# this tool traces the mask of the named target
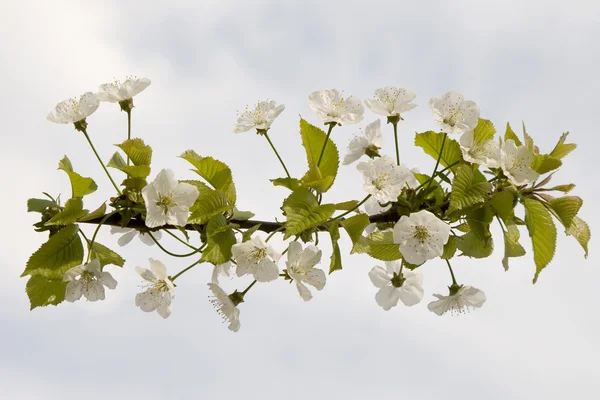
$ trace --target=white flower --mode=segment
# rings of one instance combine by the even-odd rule
[[[411,102],[417,96],[412,90],[404,88],[387,87],[375,90],[374,98],[365,100],[365,104],[371,111],[384,116],[398,116],[402,120],[401,114],[411,110],[417,106]]]
[[[471,286],[450,286],[450,296],[444,296],[437,294],[433,294],[438,300],[432,302],[428,304],[428,309],[438,315],[442,315],[449,311],[453,314],[465,313],[472,308],[480,308],[486,300],[485,292]],[[453,290],[456,293],[452,294]]]
[[[80,96],[79,102],[75,99],[68,99],[58,103],[52,111],[48,114],[47,119],[50,121],[61,124],[65,124],[74,123],[83,120],[95,112],[99,106],[99,101],[95,95],[91,92],[87,92]]]
[[[199,195],[198,189],[194,186],[186,183],[180,183],[174,177],[174,173],[169,169],[163,169],[152,183],[143,188],[142,193],[146,206],[147,213],[145,223],[150,228],[162,226],[166,224],[170,224],[180,226],[185,226],[188,219],[189,207],[192,206]]]
[[[442,255],[444,246],[448,242],[450,233],[450,226],[438,218],[431,212],[424,210],[409,215],[402,216],[394,227],[393,234],[394,243],[399,244],[399,249],[403,257],[408,263],[419,265],[426,261]]]
[[[313,245],[309,245],[303,251],[301,243],[294,241],[289,244],[287,262],[287,273],[293,280],[296,284],[298,292],[304,301],[312,300],[312,295],[310,291],[304,284],[305,283],[312,285],[318,290],[322,290],[326,282],[326,276],[323,270],[313,267],[320,262],[322,254],[321,250],[319,250]]]
[[[473,129],[477,126],[480,114],[480,108],[472,101],[465,101],[462,95],[454,91],[450,91],[439,98],[433,98],[429,100],[429,105],[434,115],[434,118],[440,126],[442,131],[451,134],[460,134]]]
[[[230,276],[231,263],[232,262],[228,261],[226,263],[220,264],[214,266],[211,281],[214,284],[218,284],[218,280],[219,276],[231,277]]]
[[[149,258],[151,270],[136,266],[136,270],[141,277],[151,284],[145,291],[136,295],[135,300],[135,305],[145,312],[151,312],[156,310],[161,317],[166,318],[171,314],[171,305],[172,299],[175,295],[175,288],[173,283],[167,276],[166,267],[160,261]]]
[[[364,118],[364,108],[359,99],[353,96],[345,98],[335,89],[330,90],[316,91],[309,96],[309,108],[317,113],[318,117],[326,124],[334,122],[340,125],[358,123]]]
[[[113,82],[100,85],[100,90],[97,94],[97,98],[101,101],[105,101],[113,103],[121,102],[127,100],[129,100],[147,88],[151,83],[150,79],[146,78],[139,78],[129,76],[125,81],[121,82],[118,79]]]
[[[469,130],[462,135],[459,141],[463,157],[466,161],[492,168],[496,168],[500,166],[500,147],[498,143],[493,140],[487,140],[483,142],[476,142],[474,138],[474,130]]]
[[[110,233],[113,234],[123,234],[118,240],[119,246],[124,246],[131,242],[132,239],[139,234],[139,239],[146,245],[152,246],[156,243],[152,239],[149,234],[142,232],[132,228],[123,228],[116,226],[112,226]],[[160,231],[152,232],[152,234],[157,241],[162,238],[162,234]]]
[[[99,260],[95,259],[88,263],[75,267],[67,271],[63,277],[63,282],[68,282],[65,294],[65,300],[72,302],[79,300],[83,294],[88,301],[105,300],[105,291],[104,286],[110,289],[115,289],[117,285],[117,281],[112,277],[110,273],[101,271],[101,265]]]
[[[345,165],[351,164],[365,154],[372,158],[379,156],[378,150],[380,149],[383,143],[383,137],[380,129],[381,123],[379,119],[365,126],[364,136],[357,136],[352,139],[349,144],[348,153],[345,157],[343,163]]]
[[[277,106],[275,101],[261,101],[257,103],[255,110],[246,109],[239,117],[237,122],[234,126],[233,131],[235,133],[239,133],[254,129],[261,131],[265,131],[269,129],[274,120],[278,117],[285,107],[283,104]]]
[[[236,272],[238,276],[243,276],[247,274],[252,274],[257,281],[262,282],[267,282],[275,280],[279,275],[279,270],[276,264],[282,255],[274,250],[259,237],[255,236],[251,240],[233,245],[232,250],[233,257],[237,264]]]
[[[397,305],[400,299],[406,306],[412,306],[420,302],[423,296],[424,291],[422,287],[422,275],[421,271],[417,269],[412,271],[405,268],[400,274],[401,261],[385,262],[386,267],[385,269],[380,266],[375,266],[369,273],[370,280],[376,287],[380,289],[376,295],[376,302],[386,311]]]
[[[224,322],[225,320],[230,323],[228,329],[236,333],[240,329],[239,310],[234,302],[217,284],[209,283],[208,285],[213,295],[210,301],[218,312],[223,318]]]
[[[516,146],[514,140],[510,139],[504,142],[501,149],[501,159],[500,161],[501,167],[504,173],[514,184],[519,185],[529,184],[536,180],[540,175],[531,168],[534,158],[534,154],[524,146]]]
[[[357,169],[362,172],[365,180],[364,187],[365,191],[370,194],[380,203],[384,203],[396,201],[402,189],[409,180],[414,179],[412,172],[407,168],[403,166],[397,166],[394,160],[388,156],[384,156],[379,158],[359,163]]]

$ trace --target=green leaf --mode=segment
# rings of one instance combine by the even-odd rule
[[[215,215],[220,214],[232,208],[226,195],[226,194],[220,191],[211,191],[198,198],[195,204],[190,209],[191,214],[188,220],[188,224],[203,224],[207,222],[209,218]]]
[[[254,225],[246,230],[242,235],[242,242],[245,242],[251,239],[252,235],[260,228],[261,224],[259,224],[261,223]]]
[[[495,192],[490,199],[490,203],[495,212],[502,220],[506,222],[512,220],[514,214],[515,198],[515,194],[509,191]]]
[[[136,166],[151,166],[152,151],[151,147],[145,144],[143,140],[139,138],[135,138],[124,141],[122,144],[116,145],[118,147],[129,157],[132,163]]]
[[[414,141],[415,145],[421,147],[425,153],[437,160],[442,145],[444,134],[431,131],[421,133],[417,133]],[[452,164],[461,160],[462,160],[462,155],[459,144],[454,140],[447,136],[440,160],[441,165],[447,167]],[[454,166],[450,169],[454,172],[458,166]]]
[[[334,205],[336,209],[336,210],[347,211],[356,209],[357,213],[358,212],[358,208],[357,210],[356,207],[359,202],[358,200],[351,200],[346,202],[336,203]]]
[[[504,238],[505,252],[502,264],[505,270],[509,269],[508,259],[511,258],[524,256],[526,254],[525,249],[521,246],[519,242],[520,234],[518,227],[514,224],[507,224],[507,231],[504,232]]]
[[[217,215],[210,218],[207,227],[207,248],[203,251],[201,260],[215,264],[214,265],[222,264],[230,260],[232,256],[231,248],[236,242],[235,234],[227,222],[227,221],[223,215]]]
[[[121,185],[126,187],[125,188],[135,192],[141,192],[144,187],[148,185],[147,180],[141,177],[129,177],[125,179],[124,179]]]
[[[574,217],[569,228],[566,230],[566,234],[574,236],[579,243],[585,251],[585,258],[589,257],[588,256],[588,244],[591,237],[591,232],[589,227],[587,223],[578,217]]]
[[[479,118],[478,124],[474,130],[474,143],[482,143],[493,139],[496,132],[496,130],[492,122],[489,120]]]
[[[108,167],[117,169],[127,174],[131,178],[138,178],[143,179],[150,175],[151,169],[149,165],[130,165],[128,166],[126,162],[118,152],[115,152],[109,161],[107,165]]]
[[[106,203],[103,203],[102,205],[95,210],[80,218],[76,221],[83,222],[88,221],[103,217],[106,213]]]
[[[528,135],[524,122],[522,122],[522,126],[524,139],[527,149],[535,154],[536,153],[538,153],[535,150],[535,146],[532,137]]]
[[[462,252],[461,256],[462,255],[474,258],[485,258],[490,256],[493,252],[493,241],[492,237],[483,238],[479,235],[471,231],[460,237],[458,241],[458,249]]]
[[[121,170],[122,167],[128,166],[126,162],[118,151],[113,154],[113,155],[107,164],[107,166],[113,168]]]
[[[273,183],[274,186],[282,186],[287,188],[292,191],[296,190],[297,189],[301,186],[301,181],[298,179],[285,177],[287,178],[278,178],[269,180]]]
[[[78,234],[80,228],[74,224],[65,227],[49,238],[28,260],[25,270],[21,276],[32,275],[40,275],[50,279],[62,279],[65,272],[72,268],[82,264],[84,252],[83,246],[80,238]]]
[[[576,149],[577,145],[572,143],[565,143],[569,132],[567,132],[562,134],[557,144],[549,155],[557,159],[562,159],[571,152]]]
[[[507,123],[506,131],[504,139],[507,140],[512,140],[514,141],[516,146],[520,146],[523,144],[522,143],[518,137],[512,129],[509,123]]]
[[[332,254],[330,258],[329,274],[337,270],[342,270],[341,257],[341,252],[338,244],[338,240],[340,239],[339,227],[338,226],[338,221],[334,221],[330,226],[328,230],[330,234],[332,242]]]
[[[383,261],[393,261],[403,258],[399,250],[399,245],[393,242],[393,232],[386,232],[376,231],[365,237],[360,238],[352,250],[350,254],[359,253],[365,253],[376,259]]]
[[[191,163],[196,169],[194,171],[208,182],[214,188],[219,191],[226,193],[229,202],[232,207],[235,206],[236,200],[236,192],[230,168],[224,163],[211,157],[202,157],[200,156],[192,150],[188,150],[181,155],[180,157]]]
[[[45,199],[36,199],[32,198],[27,200],[27,211],[30,212],[37,212],[42,213],[49,207],[58,207],[58,205],[53,201]]]
[[[91,259],[98,259],[98,260],[103,268],[106,265],[114,265],[118,266],[123,267],[125,260],[118,254],[112,250],[105,246],[95,241],[92,246],[92,250]]]
[[[544,174],[557,169],[562,165],[561,161],[549,155],[535,155],[532,167],[533,170],[540,174]]]
[[[457,236],[451,235],[448,240],[448,241],[444,247],[442,256],[440,257],[443,259],[449,260],[450,259],[454,256],[458,247],[458,244],[459,240]]]
[[[491,207],[489,203],[486,203],[482,206],[468,212],[465,217],[470,228],[469,232],[473,233],[477,237],[482,240],[484,240],[491,237],[490,225],[493,220],[494,215]]]
[[[55,215],[49,220],[44,225],[67,225],[75,222],[79,219],[87,215],[88,211],[83,209],[83,205],[82,198],[76,197],[67,201],[63,210]]]
[[[72,189],[72,193],[71,197],[82,197],[89,194],[93,193],[97,190],[97,186],[95,182],[90,178],[83,177],[74,171],[71,163],[66,154],[63,159],[59,163],[58,169],[66,172],[70,180]]]
[[[308,189],[301,188],[293,192],[284,202],[282,207],[287,219],[284,240],[293,235],[297,235],[308,229],[322,224],[328,220],[335,210],[334,204],[327,204],[319,205],[316,196]]]
[[[555,211],[564,227],[568,229],[581,207],[583,203],[582,199],[576,196],[564,196],[562,197],[553,199],[549,201],[550,207]]]
[[[526,198],[523,203],[525,207],[525,222],[532,240],[534,259],[536,266],[536,272],[532,283],[536,283],[540,273],[552,260],[556,249],[556,236],[557,238],[556,228],[552,220],[551,214],[541,202],[530,198]]]
[[[475,167],[465,164],[458,166],[453,183],[450,198],[450,206],[447,213],[449,213],[469,207],[479,203],[485,202],[491,187],[489,182],[485,178]]]
[[[56,305],[64,301],[66,289],[68,282],[65,282],[61,279],[49,279],[38,275],[34,275],[28,281],[26,287],[26,291],[30,301],[30,310],[39,307],[43,307],[49,305]]]
[[[369,216],[366,214],[359,214],[352,217],[342,220],[341,224],[344,228],[349,236],[351,240],[354,245],[359,241],[366,226],[370,224]]]
[[[235,209],[232,216],[232,219],[238,221],[245,221],[255,216],[256,215],[252,212],[248,211],[242,211]]]
[[[558,185],[548,189],[546,190],[551,191],[560,191],[564,193],[568,193],[569,192],[577,186],[574,184],[566,184],[564,185]]]
[[[302,143],[306,151],[307,159],[309,170],[302,180],[305,186],[310,183],[319,187],[321,193],[326,192],[333,184],[338,172],[339,164],[339,155],[336,144],[329,138],[328,138],[320,165],[316,167],[327,136],[324,131],[302,119],[300,121],[300,132],[302,139]]]
[[[210,188],[207,184],[201,181],[197,180],[181,180],[178,182],[189,184],[194,186],[198,189],[199,195],[195,203],[196,204],[200,202],[203,197],[209,195],[209,193],[214,192],[214,189]]]

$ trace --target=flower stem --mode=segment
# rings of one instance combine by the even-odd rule
[[[278,152],[272,142],[268,135],[268,134],[265,129],[265,131],[263,134],[267,140],[274,152],[281,164],[284,169],[286,174],[289,179],[291,176],[284,162],[280,156]]]
[[[285,225],[283,225],[281,226],[269,234],[265,241],[265,243],[269,241],[274,235],[276,233],[281,231],[285,229]]]
[[[319,167],[323,157],[325,149],[329,140],[330,135],[333,129],[333,127],[337,124],[334,122],[330,122],[328,132],[325,139],[320,155],[317,163],[317,167]]]
[[[151,238],[157,245],[160,249],[169,255],[173,256],[174,257],[178,257],[183,258],[191,256],[197,253],[202,251],[206,245],[200,247],[196,249],[192,252],[185,254],[179,254],[173,253],[165,249],[155,238],[152,234],[151,232],[147,232],[148,234]]]
[[[457,285],[457,283],[451,266],[449,260],[445,259],[447,260],[445,260],[447,264],[452,278],[453,284],[453,285]]]
[[[430,186],[437,171],[443,151],[445,143],[447,137],[447,133],[444,132],[444,134],[441,147],[438,156],[434,169],[430,179],[429,180],[427,186],[425,190],[427,190]]]
[[[400,165],[399,148],[397,132],[397,127],[398,123],[394,121],[393,126],[395,142],[396,158],[397,163],[398,167]]]
[[[203,261],[199,260],[198,260],[178,273],[172,277],[170,278],[172,282],[176,280],[175,279],[195,266],[201,263]]]
[[[197,250],[197,248],[191,245],[180,238],[176,235],[171,232],[167,229],[164,229],[164,231],[177,240],[188,247],[194,250]]]
[[[345,212],[335,217],[328,221],[327,222],[329,223],[337,220],[347,215],[357,209],[368,200],[371,196],[371,194],[368,194],[363,200],[358,203],[353,207]]]
[[[255,280],[240,294],[244,295],[256,284],[257,280]]]
[[[131,109],[129,109],[125,112],[127,113],[128,131],[127,140],[130,140],[131,138]],[[130,163],[130,159],[128,154],[127,156],[127,164],[129,167]]]
[[[82,131],[87,140],[91,147],[96,157],[100,163],[106,174],[119,195],[122,195],[122,193],[114,181],[112,177],[106,167],[103,163],[94,146],[85,128],[83,128]]]
[[[96,237],[99,230],[106,220],[107,220],[113,215],[120,211],[119,209],[116,209],[110,213],[105,215],[101,221],[100,221],[93,234],[91,241],[88,241],[84,234],[83,236],[86,240],[88,243],[88,251],[87,262],[89,262],[90,261],[92,249],[95,242]]]
[[[442,174],[444,172],[450,169],[456,165],[461,161],[457,161],[449,165],[443,169],[436,173],[436,175]],[[430,180],[435,178],[435,175],[433,175],[430,179],[425,182],[417,187],[415,190],[419,190],[421,188],[425,185],[429,183]]]

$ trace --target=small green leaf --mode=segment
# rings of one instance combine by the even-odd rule
[[[467,213],[465,217],[470,228],[469,232],[472,233],[480,239],[484,240],[491,237],[490,226],[493,220],[494,214],[492,208],[489,203],[485,203],[480,207],[476,209],[472,210]]]
[[[506,222],[512,220],[514,214],[515,198],[515,194],[509,191],[495,192],[490,199],[490,203],[495,212],[502,220]]]
[[[492,122],[489,120],[479,118],[478,124],[474,130],[474,142],[478,143],[482,143],[493,139],[496,132],[496,130]]]
[[[26,291],[30,301],[30,310],[39,307],[43,307],[49,305],[57,305],[64,301],[66,289],[68,282],[63,282],[63,279],[50,279],[39,275],[34,275],[28,281],[26,287]]]
[[[504,139],[507,140],[512,140],[514,141],[516,146],[520,146],[523,144],[522,143],[518,137],[512,129],[509,123],[507,123],[506,131]]]
[[[245,221],[255,216],[256,215],[252,212],[248,211],[242,211],[235,209],[232,216],[232,219],[238,221]]]
[[[72,193],[71,197],[83,197],[96,191],[97,187],[96,183],[90,178],[83,177],[74,171],[71,163],[67,156],[65,156],[59,163],[58,169],[66,172],[70,180],[72,189]]]
[[[574,236],[579,243],[585,251],[585,258],[589,257],[588,256],[588,244],[591,237],[591,232],[589,227],[587,223],[578,217],[574,217],[569,228],[566,230],[566,234]]]
[[[334,204],[327,204],[319,205],[316,196],[308,189],[301,188],[293,192],[284,202],[282,207],[287,219],[284,240],[293,235],[297,235],[306,230],[324,223],[329,219],[335,210]]]
[[[309,123],[305,120],[301,118],[300,123],[300,132],[302,139],[302,143],[306,151],[307,161],[309,167],[309,171],[302,180],[305,184],[312,183],[319,186],[320,192],[326,192],[333,184],[338,172],[339,164],[339,153],[335,144],[326,134],[323,130]],[[327,142],[320,165],[317,168],[317,164],[327,137]],[[314,179],[316,175],[318,172],[318,179]]]
[[[450,197],[450,205],[448,213],[463,209],[485,201],[490,190],[490,184],[478,170],[472,166],[467,164],[458,166],[452,186],[452,191]]]
[[[549,155],[535,155],[532,167],[533,170],[540,174],[544,174],[557,169],[562,165],[561,161]]]
[[[358,212],[358,208],[357,210],[356,207],[359,202],[358,200],[352,200],[348,201],[339,203],[335,203],[334,205],[337,211],[338,210],[343,211],[347,211],[356,209],[357,213]]]
[[[103,217],[106,213],[106,203],[103,203],[102,205],[95,210],[80,218],[76,221],[83,222],[88,221]]]
[[[365,214],[359,214],[352,217],[342,220],[341,224],[344,228],[349,236],[353,244],[356,244],[358,240],[362,237],[362,233],[363,233],[366,226],[370,224],[369,216]]]
[[[27,200],[27,211],[30,212],[37,212],[42,213],[49,207],[58,207],[58,205],[54,201],[43,199],[36,199],[32,198]]]
[[[524,139],[527,149],[535,154],[535,146],[532,137],[528,135],[524,122],[523,120],[522,122],[522,126]]]
[[[203,224],[207,222],[209,218],[215,215],[220,214],[232,208],[226,195],[226,194],[220,191],[211,191],[198,198],[195,204],[190,209],[191,214],[188,220],[188,224]]]
[[[125,260],[118,254],[112,250],[105,246],[95,241],[92,246],[92,250],[91,259],[98,259],[98,260],[103,268],[106,265],[115,265],[121,267],[123,267]]]
[[[562,197],[553,199],[549,201],[550,207],[555,211],[564,227],[567,229],[569,228],[573,220],[577,214],[583,203],[582,199],[576,196],[564,196]]]
[[[146,179],[139,177],[129,177],[125,179],[124,179],[122,183],[120,184],[123,186],[127,189],[131,191],[137,192],[141,192],[144,187],[148,185]]]
[[[127,174],[129,178],[135,178],[142,179],[147,177],[150,175],[151,169],[149,165],[128,165],[119,152],[115,152],[109,161],[107,165],[108,167],[117,169]]]
[[[245,242],[251,239],[252,235],[260,228],[261,224],[259,224],[261,223],[254,225],[246,230],[242,235],[242,242]]]
[[[139,138],[135,138],[124,141],[122,144],[116,145],[118,147],[129,157],[132,163],[136,166],[151,166],[152,151],[151,147],[145,144],[143,140]]]
[[[224,163],[211,157],[202,157],[200,156],[192,150],[188,150],[181,155],[180,157],[191,163],[196,169],[194,171],[208,182],[214,189],[226,193],[229,202],[232,207],[235,206],[236,200],[236,192],[230,168]]]
[[[504,232],[504,236],[505,252],[502,264],[505,270],[509,269],[508,259],[511,258],[524,256],[526,254],[525,249],[521,246],[519,242],[520,234],[518,227],[514,224],[507,224],[507,231]]]
[[[49,238],[28,260],[25,270],[21,276],[32,275],[40,275],[50,279],[62,279],[65,272],[72,268],[82,264],[84,252],[83,245],[79,236],[79,227],[74,224],[65,227]]]
[[[320,193],[326,192],[333,184],[335,177],[333,176],[322,176],[319,168],[315,165],[311,165],[309,170],[300,181],[302,187],[313,189]]]
[[[217,215],[210,218],[207,225],[207,247],[202,254],[202,260],[212,263],[215,265],[222,264],[230,260],[232,256],[231,248],[236,242],[235,234],[223,215]]]
[[[490,256],[493,252],[493,241],[492,237],[483,238],[475,233],[471,231],[460,237],[458,241],[458,249],[462,252],[461,256],[462,255],[474,258],[485,258]]]
[[[560,191],[564,193],[568,193],[569,192],[577,186],[574,184],[566,184],[564,185],[558,185],[548,189],[546,190],[553,191]]]
[[[269,180],[273,183],[274,186],[282,186],[287,188],[292,191],[293,191],[297,189],[301,186],[301,183],[299,179],[285,177],[287,178],[278,178]]]
[[[332,241],[332,254],[330,258],[329,274],[337,270],[342,270],[340,247],[339,249],[338,241],[340,238],[339,228],[338,225],[338,221],[334,221],[330,226],[328,230]]]
[[[449,260],[450,259],[454,256],[458,247],[458,244],[459,240],[457,236],[451,235],[448,240],[448,241],[444,247],[442,256],[440,257],[443,259]]]
[[[83,203],[81,197],[77,197],[68,200],[65,205],[64,209],[60,212],[55,215],[49,220],[44,225],[66,225],[71,224],[75,222],[79,219],[87,215],[88,211],[83,209]]]
[[[438,156],[439,156],[442,145],[444,134],[431,131],[421,133],[417,133],[414,142],[415,145],[422,148],[426,154],[430,155],[433,159],[437,160]],[[447,167],[452,164],[461,160],[462,160],[462,155],[459,144],[454,140],[447,136],[440,160],[441,165]],[[450,169],[454,172],[458,166],[454,166]]]
[[[352,250],[350,254],[359,253],[365,253],[376,259],[383,261],[393,261],[403,258],[399,250],[399,245],[393,242],[393,232],[386,232],[376,231],[365,237],[360,238]]]
[[[529,198],[524,199],[525,212],[525,222],[532,240],[534,259],[536,266],[536,272],[532,283],[536,283],[540,273],[553,259],[556,247],[556,236],[557,238],[556,228],[552,220],[552,216],[543,204],[536,200]]]
[[[122,167],[128,166],[126,162],[118,151],[113,154],[113,155],[107,164],[107,166],[113,168],[121,170]]]
[[[549,155],[557,159],[562,159],[571,152],[576,149],[577,145],[572,143],[565,143],[569,132],[567,132],[562,134],[557,144]]]

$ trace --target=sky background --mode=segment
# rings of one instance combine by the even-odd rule
[[[399,126],[402,163],[429,172],[435,163],[412,145],[414,133],[435,128],[426,101],[454,89],[479,104],[483,118],[491,119],[501,131],[508,120],[517,129],[522,119],[542,151],[550,151],[563,131],[579,145],[552,181],[578,184],[573,193],[586,201],[579,215],[596,231],[600,223],[594,201],[600,194],[596,173],[600,47],[600,3],[589,1],[425,1],[421,2],[287,1],[0,1],[0,80],[3,121],[0,151],[3,222],[0,285],[0,396],[4,399],[176,399],[180,398],[321,399],[532,399],[595,399],[600,391],[600,317],[595,306],[600,280],[594,237],[587,261],[575,240],[559,233],[557,255],[534,287],[531,282],[535,269],[531,254],[512,261],[508,273],[501,267],[502,241],[497,239],[495,255],[485,260],[458,259],[454,263],[458,281],[484,290],[488,299],[483,307],[467,315],[438,317],[425,308],[434,293],[445,293],[450,280],[442,261],[429,262],[423,267],[425,296],[420,305],[383,311],[374,301],[376,290],[366,274],[378,262],[363,255],[349,255],[349,240],[343,239],[344,270],[328,277],[326,288],[304,304],[293,286],[282,280],[254,287],[241,307],[241,331],[230,333],[208,301],[209,266],[200,266],[180,277],[170,319],[140,312],[133,303],[141,281],[133,267],[147,265],[149,256],[162,260],[173,275],[189,262],[171,258],[137,241],[120,250],[106,228],[98,239],[127,258],[125,268],[107,267],[120,285],[101,303],[76,302],[29,311],[24,278],[19,278],[28,258],[47,237],[31,229],[39,215],[26,213],[26,199],[45,191],[67,197],[70,190],[67,176],[55,166],[66,153],[79,174],[95,178],[100,190],[84,199],[87,208],[94,209],[112,194],[110,185],[82,136],[70,126],[52,124],[44,119],[58,101],[97,89],[98,85],[130,74],[150,78],[153,84],[134,100],[133,133],[154,147],[152,178],[162,168],[172,168],[180,179],[195,179],[186,162],[176,157],[188,148],[230,164],[238,192],[238,208],[255,212],[258,219],[281,218],[279,208],[288,191],[267,181],[285,175],[265,140],[251,133],[235,135],[230,132],[238,110],[267,97],[287,106],[269,133],[294,176],[303,175],[306,165],[298,131],[298,113],[314,124],[319,122],[306,103],[313,90],[336,88],[365,100],[377,88],[388,85],[413,88],[418,105]],[[115,104],[103,104],[88,120],[88,131],[106,161],[126,135],[126,116]],[[342,167],[327,202],[364,198],[362,178],[353,166]],[[363,124],[334,129],[333,139],[343,153],[352,136],[378,116],[367,111]],[[391,127],[383,124],[387,154],[394,155]],[[224,282],[226,290],[245,289],[248,279]],[[324,266],[329,262],[328,238],[322,236]],[[186,252],[177,242],[164,241],[172,251]],[[285,248],[282,242],[273,241],[279,252]],[[521,242],[530,250],[525,230]]]

